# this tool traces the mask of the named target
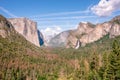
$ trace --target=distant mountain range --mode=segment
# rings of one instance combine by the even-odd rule
[[[114,38],[116,36],[120,35],[120,16],[118,16],[114,17],[112,20],[102,23],[96,24],[96,25],[89,22],[80,22],[77,29],[73,30],[71,30],[65,31],[57,35],[53,38],[50,40],[49,45],[49,46],[56,47],[56,46],[58,47],[62,47],[71,48],[69,47],[75,48],[78,40],[79,40],[81,44],[80,46],[85,46],[86,44],[94,42],[98,40],[106,35],[109,35],[109,38]]]
[[[60,33],[48,41],[50,42],[46,44],[48,45],[46,46],[55,47],[60,47],[71,48],[69,47],[76,48],[76,45],[78,49],[80,46],[84,46],[89,43],[92,43],[98,40],[107,35],[109,35],[109,38],[114,38],[115,36],[119,36],[120,34],[120,16],[117,16],[115,17],[109,21],[102,23],[96,24],[96,25],[89,22],[80,22],[77,28],[77,29],[72,30],[68,30]],[[4,20],[2,21],[1,21],[0,25],[1,27],[0,34],[4,39],[7,35],[8,37],[11,33],[11,31],[16,32],[14,33],[19,33],[21,35],[27,40],[37,46],[40,46],[44,44],[45,38],[44,40],[44,36],[37,28],[37,23],[33,21],[26,18],[13,18],[7,19],[2,17],[4,16],[0,15],[1,20]],[[6,25],[4,24],[9,25],[9,26],[7,30],[6,29],[4,30],[2,26],[4,26]]]

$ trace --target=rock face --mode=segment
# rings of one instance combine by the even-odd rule
[[[88,22],[80,22],[77,29],[76,30],[72,30],[68,33],[70,33],[67,39],[67,45],[66,46],[67,48],[72,47],[74,48],[75,47],[78,40],[81,41],[78,39],[81,39],[81,37],[89,33],[94,29],[95,25],[92,24]]]
[[[40,34],[38,34],[37,27],[37,23],[32,21],[33,20],[26,19],[28,18],[10,18],[12,19],[8,19],[14,27],[16,31],[22,35],[29,41],[37,46],[40,46],[39,42],[40,44],[39,38],[40,40]]]
[[[5,38],[9,36],[13,33],[14,34],[15,33],[15,29],[14,28],[8,20],[7,22],[7,19],[1,15],[0,16],[0,36],[3,38]]]
[[[92,31],[87,34],[83,35],[80,39],[80,41],[84,44],[90,43],[96,41],[104,36],[108,34],[111,28],[111,24],[108,22],[109,23],[97,24],[96,26]]]
[[[44,38],[42,33],[38,30],[37,30],[39,41],[40,46],[44,44]]]
[[[109,35],[109,38],[114,38],[116,36],[120,35],[120,16],[117,16],[111,20],[110,21],[99,24],[97,24],[95,25],[88,22],[82,22],[79,24],[77,29],[76,30],[72,30],[68,31],[68,35],[66,36],[65,37],[65,41],[64,43],[67,48],[71,47],[75,48],[76,45],[79,39],[80,42],[82,47],[83,46],[87,44],[87,43],[91,43],[98,40],[106,35],[110,34]],[[57,38],[58,40],[56,40],[56,37],[54,37],[52,41],[56,41],[56,42],[59,41],[60,43],[62,39],[60,38],[58,38],[58,37],[62,37],[61,35],[57,35]],[[60,34],[62,34],[61,32]],[[55,43],[57,44],[59,43]]]
[[[120,16],[116,16],[116,17],[111,20],[112,21],[105,22],[101,24],[97,24],[95,28],[89,33],[81,37],[80,41],[85,44],[90,43],[96,41],[106,35],[109,34],[109,38],[114,38],[115,36],[119,36],[120,34]]]
[[[120,16],[117,16],[111,20],[110,23],[113,23],[111,25],[110,34],[110,38],[114,38],[116,36],[120,35]]]

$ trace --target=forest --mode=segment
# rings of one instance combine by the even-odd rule
[[[93,43],[88,44],[84,47],[80,47],[78,50],[71,48],[66,49],[61,47],[60,48],[38,47],[37,47],[26,40],[22,37],[17,35],[12,35],[7,38],[4,38],[0,37],[0,80],[120,80],[120,36],[114,38],[108,39],[108,35]]]

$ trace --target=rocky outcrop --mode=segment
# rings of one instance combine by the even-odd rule
[[[0,16],[0,35],[2,38],[6,38],[6,37],[10,36],[10,35],[15,33],[15,29],[14,28],[8,20],[7,22],[7,19],[1,15]]]
[[[41,41],[40,36],[42,35],[38,34],[37,25],[37,23],[33,21],[26,18],[10,18],[12,19],[8,19],[14,27],[16,31],[22,35],[29,41],[37,46],[40,46],[39,42],[40,44],[39,38]]]
[[[81,46],[85,46],[87,43],[91,43],[98,40],[108,34],[109,34],[109,38],[114,38],[116,36],[120,35],[120,16],[117,16],[111,20],[110,21],[99,24],[97,24],[95,25],[88,22],[82,22],[77,26],[79,27],[75,30],[71,30],[68,32],[68,36],[65,37],[65,39],[66,39],[64,43],[67,45],[65,45],[67,48],[71,47],[75,48],[77,41],[80,41],[81,45]],[[53,41],[55,40],[56,42],[56,37],[54,37],[52,41]],[[57,38],[58,40],[57,41],[61,41],[61,39],[62,38]],[[59,36],[60,37],[60,35],[57,35],[57,37]],[[60,34],[62,34],[61,32]],[[56,44],[58,44],[57,42]]]

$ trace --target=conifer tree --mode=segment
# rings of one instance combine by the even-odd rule
[[[99,59],[97,54],[95,52],[92,56],[92,59],[90,63],[90,70],[91,70],[89,74],[88,80],[100,80],[100,78],[98,72],[99,65],[98,61]]]
[[[109,63],[107,64],[108,66],[105,71],[107,73],[104,79],[105,80],[120,80],[120,46],[118,41],[116,40],[115,39],[112,45],[112,50],[108,58]]]

